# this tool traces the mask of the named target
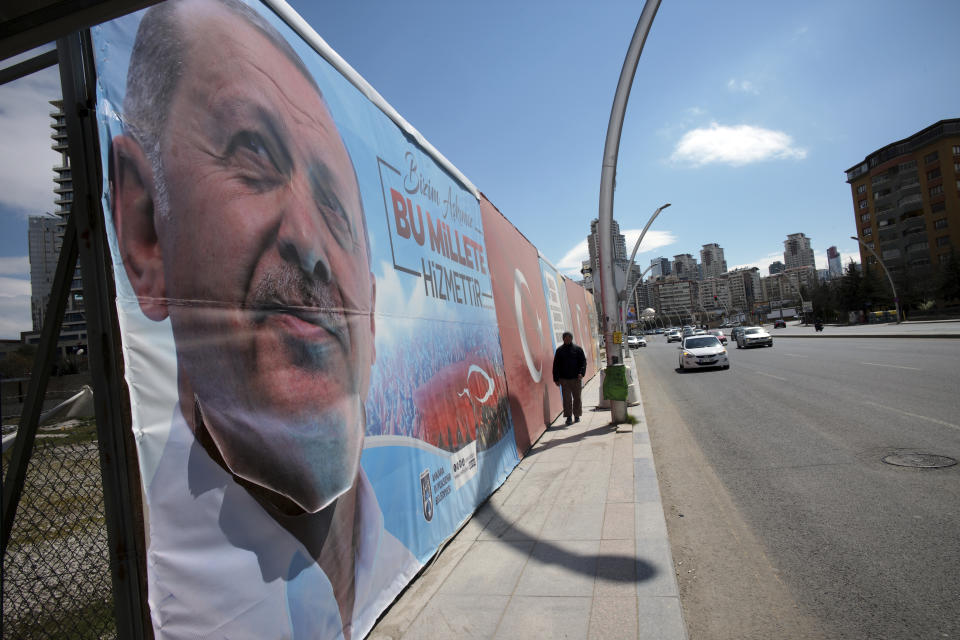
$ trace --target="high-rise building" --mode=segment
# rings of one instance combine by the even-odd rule
[[[827,249],[828,277],[831,279],[841,277],[843,274],[843,268],[840,254],[836,246],[832,246]]]
[[[651,268],[649,272],[649,277],[652,278],[660,277],[669,275],[671,272],[671,267],[670,262],[667,258],[659,257],[650,261]]]
[[[846,181],[850,184],[857,232],[861,240],[877,252],[890,272],[894,274],[905,274],[915,281],[929,281],[931,267],[947,261],[953,249],[960,247],[960,117],[940,121],[899,141],[890,144],[866,156],[864,160],[846,171]],[[876,259],[861,245],[861,264],[874,264]]]
[[[727,265],[724,256],[724,251],[718,244],[713,243],[703,245],[700,254],[700,260],[702,268],[701,279],[717,278],[727,271]]]
[[[61,160],[53,168],[55,174],[54,201],[56,208],[52,215],[30,217],[28,228],[28,238],[31,269],[31,307],[33,331],[22,334],[23,342],[35,344],[39,342],[39,335],[43,325],[55,274],[57,262],[73,200],[72,180],[66,126],[66,119],[62,100],[54,100],[49,102],[57,109],[49,114],[53,121],[51,125],[52,129],[53,150],[61,154]],[[82,280],[79,267],[76,267],[70,286],[70,291],[64,313],[58,345],[60,355],[66,355],[86,346],[87,341]]]
[[[625,269],[628,257],[626,249],[625,237],[620,233],[619,226],[616,220],[612,220],[611,229],[611,234],[613,250],[613,263]],[[599,235],[598,231],[599,223],[599,219],[595,218],[591,223],[591,231],[588,237],[588,248],[590,263],[594,274],[598,274],[600,269],[599,258]]]
[[[698,265],[696,259],[690,254],[679,254],[674,256],[672,267],[672,275],[675,275],[678,279],[685,280],[699,280],[700,276]]]
[[[782,272],[786,269],[786,265],[780,261],[775,261],[768,266],[768,274],[772,276]]]
[[[759,270],[757,267],[735,269],[724,275],[728,283],[729,301],[729,312],[749,313],[754,303],[762,298]]]
[[[784,261],[787,269],[793,269],[803,267],[815,267],[815,260],[814,253],[811,247],[810,239],[802,233],[789,234],[784,242]]]

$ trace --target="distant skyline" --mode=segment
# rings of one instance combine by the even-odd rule
[[[783,259],[783,242],[791,232],[810,236],[818,268],[827,268],[826,248],[836,245],[844,261],[858,260],[852,199],[843,172],[875,150],[946,118],[960,117],[960,89],[956,68],[956,25],[960,23],[960,3],[953,0],[857,0],[796,3],[683,1],[663,0],[636,73],[621,141],[614,211],[630,250],[649,215],[665,201],[673,204],[655,222],[637,256],[639,265],[661,255],[698,254],[702,245],[715,242],[723,247],[729,268],[756,266],[764,273],[771,262]],[[579,278],[591,219],[597,217],[602,149],[613,96],[623,59],[643,3],[616,1],[587,6],[574,2],[398,3],[319,3],[297,0],[291,4],[317,32],[445,156],[464,173],[545,256],[571,277]],[[12,338],[30,327],[26,217],[54,209],[48,101],[60,97],[56,68],[0,87],[0,137],[5,143],[0,163],[0,337]]]

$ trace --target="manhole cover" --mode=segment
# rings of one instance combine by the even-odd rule
[[[957,460],[946,456],[925,453],[907,452],[898,452],[881,458],[883,462],[891,465],[907,467],[922,468],[939,468],[952,466],[957,464]]]

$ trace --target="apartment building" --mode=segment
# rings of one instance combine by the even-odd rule
[[[867,155],[864,160],[846,170],[846,181],[850,185],[857,233],[860,239],[880,256],[887,269],[896,277],[904,277],[918,282],[929,280],[932,270],[948,259],[952,250],[960,247],[960,118],[939,121],[905,138],[887,145]],[[875,264],[876,258],[861,245],[861,264]]]

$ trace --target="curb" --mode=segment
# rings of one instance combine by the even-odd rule
[[[642,400],[638,393],[638,402],[627,407],[628,414],[637,420],[633,427],[634,497],[636,558],[638,575],[645,569],[641,562],[651,565],[658,572],[651,580],[637,582],[638,614],[638,630],[640,636],[668,640],[688,640],[676,578],[674,564],[649,436]]]

